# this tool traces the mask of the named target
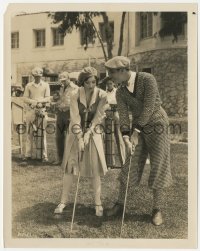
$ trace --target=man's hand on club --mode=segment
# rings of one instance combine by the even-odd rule
[[[138,140],[139,134],[138,132],[134,130],[131,136],[131,140],[130,140],[132,143],[133,144],[136,146],[138,144]]]
[[[129,137],[124,137],[124,140],[126,148],[127,155],[133,155],[135,149],[135,145],[130,142]]]

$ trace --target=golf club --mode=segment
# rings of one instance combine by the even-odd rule
[[[123,228],[124,220],[126,205],[127,198],[128,192],[129,180],[131,165],[133,154],[133,152],[128,159],[127,157],[127,159],[129,162],[129,166],[127,180],[126,189],[124,203],[123,211],[122,220],[120,234],[120,239],[122,236]],[[127,163],[126,161],[125,166]]]
[[[73,228],[74,219],[75,215],[75,211],[77,198],[79,185],[80,177],[80,170],[79,168],[78,177],[77,184],[75,197],[73,209],[72,217],[70,231],[70,239],[71,237],[71,236]],[[81,155],[80,161],[82,161],[83,157],[83,153],[84,153],[82,150]]]

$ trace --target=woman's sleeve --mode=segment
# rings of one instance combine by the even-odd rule
[[[119,119],[120,129],[122,133],[123,136],[126,135],[130,136],[131,131],[130,128],[130,124],[129,111],[128,106],[124,97],[123,97],[120,89],[117,89],[116,94],[117,106],[117,110],[119,114]]]
[[[95,115],[91,123],[91,125],[90,129],[91,129],[93,133],[95,129],[95,128],[97,125],[101,125],[102,122],[105,117],[105,111],[107,110],[108,106],[107,96],[106,92],[105,92],[101,90],[100,91],[100,100],[98,105],[97,108]]]
[[[74,134],[79,138],[83,136],[81,125],[81,118],[79,113],[78,104],[78,96],[79,94],[77,90],[71,95],[70,110],[70,124],[69,129],[71,134],[72,133]]]

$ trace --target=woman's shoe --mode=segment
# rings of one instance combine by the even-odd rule
[[[103,216],[103,207],[100,205],[96,205],[95,208],[96,212],[96,216],[101,217]]]
[[[62,214],[64,209],[66,206],[66,204],[64,203],[60,203],[56,208],[54,211],[55,214]]]
[[[158,209],[153,209],[152,214],[152,222],[155,226],[159,226],[163,224],[163,219],[161,211]]]

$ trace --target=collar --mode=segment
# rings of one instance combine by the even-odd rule
[[[78,88],[78,86],[74,84],[74,83],[70,81],[69,85],[64,89],[67,90],[69,88]]]
[[[81,87],[79,88],[80,92],[80,103],[81,103],[87,108],[86,96],[84,87]],[[95,87],[93,92],[89,106],[89,107],[93,105],[95,102],[98,95],[98,89],[99,88]]]
[[[116,91],[116,90],[115,86],[111,91],[108,91],[107,87],[106,89],[107,94],[108,93],[112,93]]]
[[[136,73],[137,72],[132,72],[131,70],[131,75],[128,81],[127,82],[128,86],[133,85],[135,81]]]
[[[75,88],[77,89],[78,87],[76,84],[71,81],[70,80],[70,85],[69,83],[70,87]]]
[[[32,82],[32,86],[36,87],[37,88],[42,85],[43,82],[41,80],[40,83],[36,84],[35,82]]]

